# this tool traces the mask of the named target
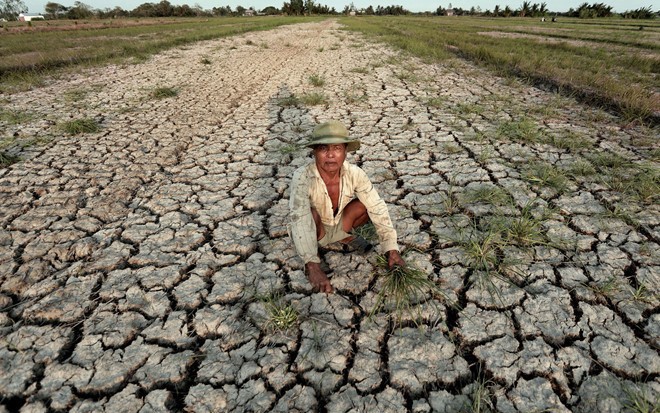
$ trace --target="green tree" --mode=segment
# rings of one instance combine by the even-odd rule
[[[530,10],[530,2],[528,1],[524,1],[519,11],[519,15],[520,17],[524,17],[529,14]]]
[[[67,11],[67,7],[64,6],[58,3],[52,2],[48,2],[45,6],[45,11],[48,18],[53,19],[57,19],[64,15]]]
[[[28,9],[25,4],[22,0],[0,0],[0,18],[3,18],[7,20],[17,20],[19,13],[26,13]]]
[[[282,9],[284,13],[291,15],[302,15],[304,11],[304,4],[303,0],[292,0],[289,2],[285,2],[283,5]]]
[[[213,15],[220,16],[231,16],[233,12],[230,6],[225,6],[227,7],[222,7],[216,8],[215,6],[212,10]]]
[[[493,14],[495,17],[499,16],[500,12],[500,7],[499,5],[495,5],[493,12]]]
[[[316,5],[315,4],[313,0],[304,0],[304,12],[308,14],[312,14],[315,10]]]
[[[82,19],[86,19],[90,18],[94,16],[94,11],[90,6],[83,3],[79,1],[76,1],[73,7],[68,10],[67,15],[68,18],[73,20]]]
[[[170,2],[166,0],[162,0],[162,1],[154,6],[155,17],[169,17],[173,15],[174,8],[170,3]]]

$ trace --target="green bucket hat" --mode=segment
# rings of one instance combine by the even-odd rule
[[[312,147],[316,145],[329,144],[335,144],[346,143],[348,152],[356,151],[360,147],[360,143],[357,139],[350,139],[348,131],[342,123],[337,121],[329,121],[318,125],[314,129],[311,138],[305,145],[307,147]]]

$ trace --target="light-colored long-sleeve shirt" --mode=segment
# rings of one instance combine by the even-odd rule
[[[360,168],[345,161],[340,169],[340,189],[338,211],[336,216],[333,212],[332,202],[328,194],[326,186],[318,171],[316,164],[313,160],[308,164],[297,169],[293,176],[290,191],[290,215],[289,232],[298,253],[305,264],[309,262],[320,262],[318,255],[318,243],[311,208],[315,209],[320,216],[322,223],[327,226],[334,226],[338,224],[345,206],[356,197],[363,203],[367,210],[369,217],[375,228],[380,241],[380,248],[383,253],[392,250],[399,250],[397,243],[397,235],[392,223],[387,207],[384,201],[378,194],[365,172]]]

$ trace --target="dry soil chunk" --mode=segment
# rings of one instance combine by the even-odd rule
[[[562,403],[557,395],[553,392],[552,387],[549,381],[543,378],[538,377],[528,381],[522,378],[518,382],[515,388],[509,392],[507,396],[515,406],[519,412],[542,411],[549,411],[563,413],[570,413],[570,410]]]
[[[392,384],[412,394],[420,394],[427,385],[440,382],[447,385],[470,375],[467,362],[457,354],[455,345],[449,341],[441,331],[424,331],[418,328],[410,328],[406,327],[394,332],[388,343],[390,375]]]
[[[646,343],[638,339],[630,328],[622,321],[620,317],[606,307],[599,305],[592,305],[580,302],[580,307],[584,314],[579,324],[585,336],[590,342],[591,349],[598,361],[612,369],[625,375],[642,378],[647,375],[660,373],[660,358],[655,350]]]
[[[360,395],[355,388],[347,385],[331,396],[327,408],[328,412],[346,413],[367,412],[398,413],[406,413],[405,400],[400,392],[388,386],[382,392],[375,394]]]

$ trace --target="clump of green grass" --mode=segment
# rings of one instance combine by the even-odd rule
[[[455,187],[452,182],[452,184],[447,192],[446,196],[443,200],[443,205],[444,211],[447,215],[451,215],[459,211],[461,207],[461,203],[458,195],[455,189]]]
[[[460,152],[463,150],[457,145],[452,143],[448,143],[443,145],[442,150],[444,153],[451,154],[455,154]]]
[[[4,122],[11,125],[15,125],[30,121],[34,116],[26,111],[10,109],[4,110],[6,109],[0,109],[0,122]]]
[[[212,64],[212,61],[207,57],[203,57],[200,61],[201,64],[208,65]]]
[[[303,104],[310,106],[320,105],[324,105],[328,103],[328,98],[322,93],[313,92],[311,93],[307,93],[302,95],[300,99]]]
[[[626,399],[624,400],[623,404],[627,411],[635,413],[660,413],[660,402],[651,394],[647,390],[643,389],[636,385],[630,386],[624,385],[623,390],[626,395]]]
[[[395,317],[394,323],[400,325],[404,315],[409,315],[415,322],[421,318],[421,310],[418,303],[428,301],[428,296],[443,296],[442,292],[436,284],[428,278],[427,274],[421,270],[411,266],[389,268],[387,259],[384,255],[377,256],[377,267],[381,272],[380,276],[384,280],[378,293],[376,298],[376,302],[372,310],[372,315],[384,308],[391,308]]]
[[[349,70],[349,71],[354,73],[365,74],[369,73],[369,69],[365,67],[356,67]]]
[[[630,288],[631,298],[636,301],[648,303],[653,304],[653,295],[648,289],[645,285],[640,283],[636,289]]]
[[[325,79],[321,76],[317,74],[313,74],[308,77],[308,82],[312,85],[316,87],[320,87],[324,85],[325,83]]]
[[[487,162],[489,160],[494,157],[494,150],[489,147],[485,147],[487,148],[482,148],[480,152],[478,153],[476,158],[478,162],[482,163],[482,164]],[[477,134],[476,136],[475,134],[475,140],[482,139],[483,139],[483,134],[481,135]]]
[[[471,268],[489,273],[497,269],[499,265],[500,261],[498,254],[498,250],[502,245],[502,236],[500,232],[492,230],[483,232],[474,230],[470,236],[460,241],[459,245],[464,251],[467,257],[467,265]]]
[[[295,153],[299,151],[303,148],[301,145],[295,144],[285,144],[287,145],[280,146],[278,149],[279,152],[286,155],[286,154],[290,154]]]
[[[319,52],[323,52],[324,51],[324,47],[320,47],[316,50]]]
[[[359,93],[355,92],[345,92],[344,95],[347,104],[357,104],[366,102],[368,100],[368,96],[366,92]]]
[[[629,166],[631,163],[630,161],[617,154],[603,151],[586,157],[592,162],[592,164],[598,168],[605,169],[620,168]]]
[[[528,143],[536,143],[541,139],[542,135],[537,126],[534,122],[527,118],[523,118],[517,121],[508,121],[503,123],[497,128],[497,136],[505,137],[515,141],[520,141]]]
[[[559,136],[552,136],[549,143],[550,143],[557,148],[566,150],[570,152],[574,152],[590,148],[594,145],[585,138],[585,137],[571,131],[568,131]]]
[[[477,115],[481,115],[484,111],[484,107],[476,103],[460,103],[456,105],[456,111],[463,115],[470,115],[474,114]]]
[[[269,45],[265,42],[261,42],[263,43],[260,43],[260,47],[263,49],[269,49]]]
[[[621,280],[614,276],[613,276],[602,282],[599,283],[595,282],[590,282],[584,285],[591,290],[596,294],[600,296],[606,297],[614,293],[619,291],[622,286]]]
[[[596,170],[593,165],[589,162],[585,160],[580,159],[573,162],[569,167],[567,172],[573,176],[590,176],[595,174]]]
[[[292,95],[288,96],[278,99],[278,102],[279,106],[286,107],[293,107],[297,106],[301,104],[301,99],[294,94],[290,94]]]
[[[175,88],[167,87],[160,87],[153,90],[150,95],[153,98],[158,99],[162,99],[177,96],[179,91]]]
[[[650,204],[656,202],[660,197],[660,169],[649,165],[640,165],[632,168],[612,170],[603,174],[603,179],[606,185],[612,190],[626,194],[643,203]]]
[[[490,389],[495,384],[492,380],[487,380],[481,373],[473,385],[470,396],[471,404],[468,408],[470,413],[485,413],[493,411],[494,407],[492,400],[492,397]]]
[[[9,166],[20,161],[22,159],[18,156],[12,155],[0,150],[0,168],[4,168]]]
[[[276,294],[272,294],[261,299],[268,313],[268,319],[266,323],[266,328],[279,331],[285,331],[291,328],[297,324],[299,319],[299,315],[297,309],[290,303],[286,303],[280,295]]]
[[[395,77],[400,80],[403,81],[408,82],[412,82],[414,83],[419,81],[420,77],[414,73],[406,70],[407,71],[403,71],[395,73]]]
[[[61,123],[59,126],[62,131],[70,135],[76,135],[86,133],[94,133],[100,131],[100,126],[96,120],[91,118],[83,118],[69,121]]]
[[[536,162],[538,163],[533,163],[523,170],[523,176],[530,183],[543,187],[553,188],[558,193],[564,193],[568,187],[568,179],[559,168],[551,164],[543,162]]]
[[[507,242],[523,247],[530,247],[536,245],[546,245],[548,241],[542,230],[542,219],[538,218],[533,215],[533,204],[529,204],[523,207],[520,216],[514,218],[507,223],[505,229],[505,238]]]
[[[464,196],[466,202],[470,202],[483,203],[501,206],[512,203],[512,196],[500,187],[491,185],[485,185],[477,188],[467,190]]]
[[[89,91],[84,89],[73,89],[66,91],[64,95],[66,100],[73,102],[77,102],[83,100],[87,95]]]
[[[446,104],[447,100],[446,98],[442,97],[433,97],[426,100],[426,105],[433,108],[442,108]]]

